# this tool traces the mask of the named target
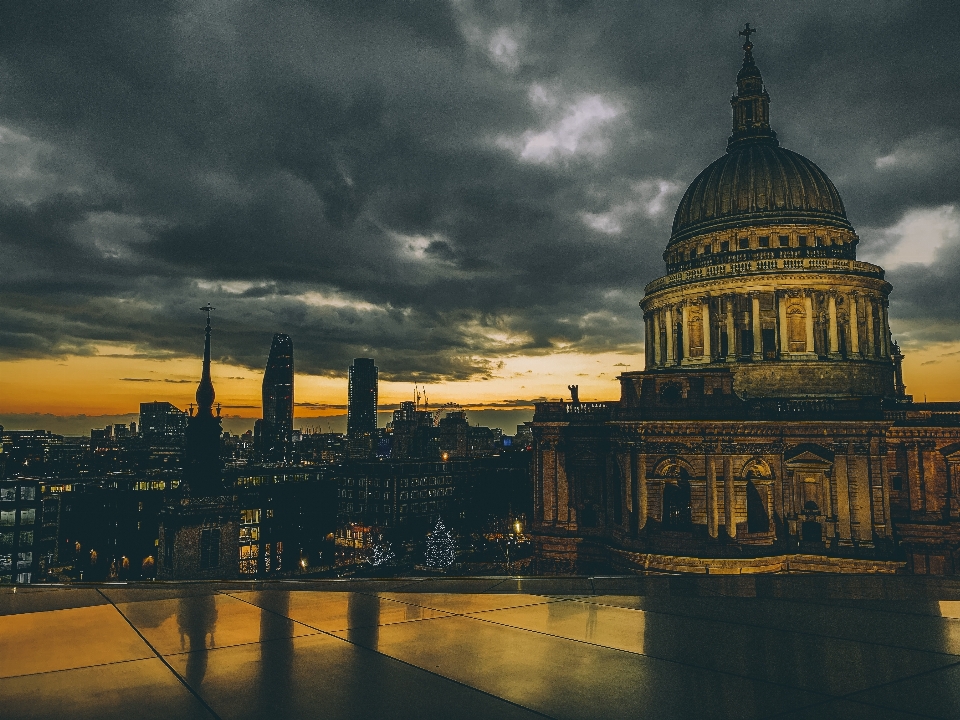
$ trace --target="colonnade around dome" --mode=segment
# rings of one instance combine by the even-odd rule
[[[644,299],[645,357],[647,371],[726,365],[744,377],[737,389],[752,396],[821,395],[891,395],[893,391],[893,345],[890,332],[887,295],[889,288],[876,266],[845,260],[829,262],[840,265],[823,269],[816,260],[803,260],[808,265],[799,271],[782,267],[785,262],[756,260],[735,268],[725,264],[698,269],[695,273],[714,276],[706,280],[684,277],[672,286],[666,282]],[[812,363],[821,365],[830,380],[814,387],[798,388],[789,382],[783,386],[771,377],[761,386],[750,385],[747,378],[757,370],[749,365],[772,363]],[[860,378],[869,366],[875,370]],[[860,274],[849,272],[856,267]]]

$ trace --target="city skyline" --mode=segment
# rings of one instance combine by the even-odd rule
[[[296,426],[340,422],[346,411],[346,371],[352,357],[374,356],[380,368],[383,415],[426,383],[432,404],[531,414],[533,399],[559,397],[575,382],[585,400],[616,398],[615,370],[643,368],[641,289],[663,270],[662,250],[680,194],[701,167],[719,154],[738,51],[733,31],[748,19],[758,28],[757,47],[786,144],[820,161],[836,183],[861,238],[860,254],[885,266],[892,285],[890,327],[904,351],[907,392],[938,401],[960,394],[960,306],[950,288],[960,257],[956,67],[957,11],[901,6],[806,4],[803,11],[746,3],[676,14],[664,5],[632,11],[585,6],[547,15],[524,11],[481,11],[468,4],[438,7],[432,22],[386,7],[380,15],[312,9],[292,2],[277,14],[252,5],[244,16],[68,16],[57,23],[23,9],[2,23],[0,51],[10,71],[0,90],[0,184],[5,192],[0,241],[6,259],[0,306],[0,423],[10,428],[70,424],[96,426],[91,417],[131,417],[141,402],[164,401],[186,408],[199,373],[196,308],[209,301],[218,309],[213,377],[228,429],[258,418],[261,375],[273,332],[287,332],[298,346]],[[176,92],[190,100],[155,125],[151,108]],[[377,44],[389,46],[390,63],[363,50]],[[97,43],[113,49],[72,61]],[[73,65],[73,86],[64,85],[64,68]],[[364,58],[347,72],[344,57]],[[152,88],[125,96],[122,86]],[[107,42],[104,28],[124,27]],[[273,59],[255,47],[283,50]],[[168,32],[147,32],[155,20]],[[336,34],[336,51],[322,48]]]

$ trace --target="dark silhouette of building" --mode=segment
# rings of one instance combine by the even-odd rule
[[[279,333],[274,335],[262,385],[263,419],[257,426],[259,433],[257,440],[259,444],[258,451],[263,459],[277,461],[289,461],[292,447],[294,396],[294,367],[292,339],[288,335]]]
[[[196,392],[197,409],[195,414],[191,414],[186,431],[186,464],[184,477],[189,493],[195,496],[216,495],[222,492],[220,446],[222,431],[219,407],[215,416],[213,410],[215,393],[210,374],[211,354],[211,334],[210,313],[213,309],[209,305],[202,309],[207,312],[202,376]]]
[[[218,410],[215,416],[213,410],[215,395],[210,373],[211,355],[211,336],[210,313],[213,309],[209,304],[202,309],[207,315],[202,376],[196,394],[197,412],[189,418],[186,434],[186,459],[184,473],[185,496],[161,510],[157,544],[158,551],[157,574],[158,579],[219,579],[237,577],[239,570],[240,510],[234,497],[226,496],[222,475],[223,465],[220,454],[222,429]]]
[[[400,408],[394,411],[392,420],[391,453],[391,458],[395,460],[416,459],[434,459],[440,455],[437,449],[437,431],[434,425],[434,413],[427,410],[420,410],[415,402],[406,401],[400,403]]]
[[[356,358],[349,370],[348,403],[347,434],[351,457],[368,457],[373,453],[377,427],[378,385],[378,370],[372,358]]]
[[[187,414],[170,403],[155,401],[153,402],[140,403],[140,434],[146,440],[154,442],[182,442],[187,424]]]

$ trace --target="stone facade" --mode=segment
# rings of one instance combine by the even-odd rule
[[[239,559],[240,511],[233,497],[210,497],[206,498],[184,498],[164,509],[160,521],[157,575],[158,580],[188,580],[233,579],[239,577]]]
[[[725,155],[700,174],[681,200],[664,258],[668,273],[647,285],[641,305],[645,327],[645,371],[622,374],[619,403],[539,403],[533,423],[535,519],[539,561],[543,570],[590,571],[606,568],[724,573],[778,571],[888,572],[902,568],[931,573],[960,573],[960,523],[953,484],[960,469],[960,403],[914,403],[905,393],[899,366],[903,357],[892,338],[888,316],[890,286],[881,267],[856,260],[857,238],[834,185],[814,163],[781,147],[769,125],[769,98],[753,60],[749,34],[734,105],[734,130]]]

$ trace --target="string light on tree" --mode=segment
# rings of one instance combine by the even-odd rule
[[[425,561],[427,566],[434,569],[443,570],[452,565],[455,560],[455,544],[452,536],[439,517],[435,528],[427,535],[426,544],[427,544]]]
[[[373,546],[371,555],[368,561],[372,566],[381,566],[391,564],[395,558],[395,554],[392,549],[392,544],[388,541],[384,541],[381,534],[376,542]]]

